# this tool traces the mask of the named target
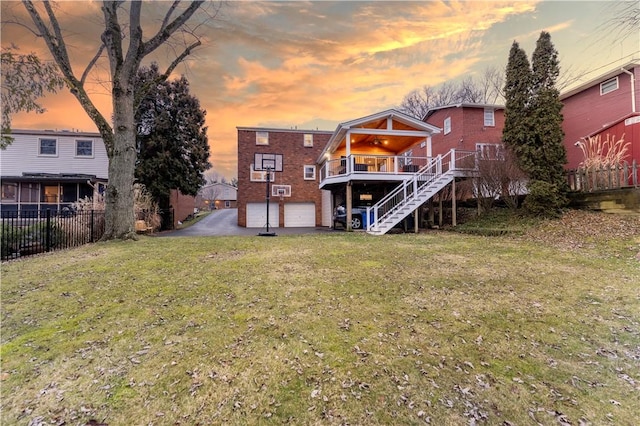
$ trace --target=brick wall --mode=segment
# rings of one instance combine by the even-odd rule
[[[173,227],[175,230],[178,221],[183,221],[190,215],[194,213],[195,202],[195,198],[196,197],[182,194],[178,189],[171,189],[170,192],[170,207],[174,210],[173,221]]]
[[[301,130],[246,128],[238,128],[238,226],[246,226],[246,209],[247,203],[256,202],[265,202],[266,190],[266,182],[250,182],[250,166],[254,161],[254,153],[283,154],[283,172],[275,172],[275,179],[271,184],[282,185],[291,185],[291,197],[285,197],[282,202],[278,197],[271,197],[270,203],[279,203],[280,228],[284,226],[284,203],[299,203],[314,202],[316,210],[316,226],[322,226],[322,199],[319,187],[319,169],[316,162],[333,132]],[[304,180],[304,165],[316,165],[316,180]],[[269,145],[256,145],[256,134],[260,131],[269,132]],[[304,134],[313,134],[313,147],[304,147]]]
[[[495,126],[484,126],[484,108],[454,107],[436,111],[426,119],[427,123],[437,126],[443,129],[442,133],[433,135],[432,140],[432,152],[433,156],[446,153],[453,149],[457,149],[471,151],[475,151],[477,143],[501,144],[502,132],[504,125],[504,109],[495,110],[494,115]],[[451,132],[444,135],[444,121],[447,117],[451,117]]]

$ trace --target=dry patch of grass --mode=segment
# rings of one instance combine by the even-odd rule
[[[585,243],[570,245],[542,243],[531,229],[531,237],[480,237],[440,232],[376,237],[355,233],[280,236],[276,238],[142,238],[139,242],[104,243],[2,265],[2,424],[85,424],[91,420],[108,424],[408,424],[634,424],[640,411],[640,263],[635,257],[640,243],[635,236],[572,237]],[[546,239],[551,233],[544,226],[536,228]]]

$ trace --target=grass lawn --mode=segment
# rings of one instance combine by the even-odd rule
[[[275,238],[243,237],[166,238],[144,237],[138,242],[103,243],[3,264],[1,295],[1,424],[57,424],[74,425],[346,424],[523,425],[637,425],[640,398],[640,237],[614,233],[600,236],[562,234],[558,225],[539,224],[533,233],[487,237],[439,231],[375,237],[356,232],[279,236]]]

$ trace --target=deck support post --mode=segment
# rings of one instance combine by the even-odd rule
[[[456,227],[457,223],[457,219],[456,215],[457,211],[456,196],[456,184],[455,177],[452,182],[452,226]]]
[[[348,182],[346,186],[346,227],[347,231],[352,231],[352,183]]]

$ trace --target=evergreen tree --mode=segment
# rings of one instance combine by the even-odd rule
[[[503,132],[503,142],[513,150],[520,166],[529,178],[529,194],[525,202],[527,209],[533,214],[555,216],[562,207],[566,205],[566,187],[563,166],[566,161],[566,153],[563,144],[562,117],[561,112],[562,104],[555,84],[559,74],[557,53],[547,32],[542,32],[538,40],[530,68],[525,52],[514,41],[510,53],[506,73],[505,96],[505,124]]]
[[[136,142],[138,153],[135,175],[138,182],[142,183],[162,208],[168,207],[170,189],[179,189],[183,194],[196,195],[201,186],[205,183],[204,172],[212,166],[208,163],[209,151],[208,139],[206,134],[205,119],[206,111],[200,108],[199,100],[189,93],[189,83],[185,77],[171,81],[162,81],[156,64],[152,64],[150,68],[143,68],[139,71],[137,87],[151,87],[141,102],[135,116],[138,131]]]
[[[552,214],[557,212],[566,205],[566,182],[564,168],[566,161],[566,151],[563,144],[564,134],[562,127],[563,117],[561,113],[562,105],[556,83],[559,73],[558,54],[552,43],[550,34],[543,31],[538,39],[536,47],[532,56],[532,89],[533,93],[530,116],[533,127],[534,143],[530,150],[534,154],[535,166],[530,172],[530,178],[535,185],[530,189],[531,196],[527,203],[529,209],[539,213],[545,210]]]
[[[530,158],[527,154],[527,148],[530,144],[528,140],[531,136],[531,130],[528,118],[531,98],[532,76],[530,65],[524,50],[514,41],[511,47],[505,77],[505,122],[503,130],[503,141],[512,151],[515,155],[521,168],[527,174],[531,168]]]

